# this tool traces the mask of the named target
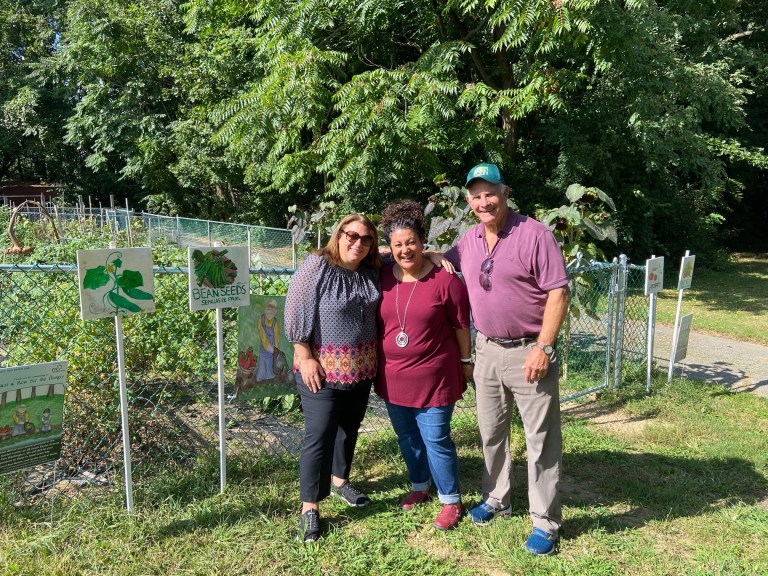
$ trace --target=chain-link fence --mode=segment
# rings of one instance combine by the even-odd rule
[[[54,204],[47,204],[46,208],[66,241],[68,234],[80,238],[86,235],[99,240],[105,245],[112,241],[124,246],[152,246],[157,243],[174,245],[181,249],[189,246],[244,245],[250,247],[251,267],[263,269],[276,268],[296,268],[296,256],[291,232],[285,229],[206,220],[164,216],[124,209],[113,209],[81,207],[59,207]],[[40,207],[30,205],[22,208],[20,212],[26,222],[33,223],[43,220],[44,216]]]
[[[648,299],[644,295],[645,267],[628,264],[626,257],[622,255],[611,263],[590,263],[569,269],[571,296],[570,312],[563,328],[558,348],[561,360],[561,403],[612,386],[617,386],[624,380],[635,380],[643,377],[647,361]]]
[[[81,486],[120,487],[122,466],[121,433],[114,321],[108,320],[80,321],[76,266],[2,265],[0,269],[0,366],[8,367],[64,359],[70,361],[61,459],[56,463],[12,476],[21,493],[70,492]],[[123,318],[134,478],[138,485],[161,472],[181,474],[200,458],[215,458],[218,447],[218,416],[215,312],[188,312],[186,268],[155,267],[156,312]],[[559,346],[563,370],[562,399],[569,399],[619,382],[623,376],[644,373],[648,300],[642,296],[643,267],[628,266],[624,260],[610,264],[592,264],[571,270],[573,306]],[[247,457],[262,454],[295,457],[300,448],[302,422],[294,391],[288,388],[283,395],[242,402],[235,398],[234,369],[227,374],[227,452]],[[285,295],[293,271],[252,269],[251,282],[253,294]],[[373,395],[362,430],[363,439],[391,433],[384,405]],[[227,366],[237,366],[237,309],[223,310]],[[475,426],[474,392],[470,389],[455,410],[454,427],[458,429]]]

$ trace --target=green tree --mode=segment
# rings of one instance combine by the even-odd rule
[[[765,121],[767,48],[763,1],[621,0],[301,0],[185,0],[64,0],[52,2],[5,2],[1,30],[9,30],[15,7],[35,5],[25,39],[5,44],[34,46],[49,65],[30,77],[27,60],[4,56],[3,70],[14,68],[17,88],[0,79],[0,100],[19,127],[0,136],[1,163],[20,137],[33,140],[41,109],[40,85],[64,90],[71,98],[51,107],[66,124],[66,149],[76,152],[71,163],[57,169],[81,189],[121,190],[156,211],[283,225],[289,206],[311,211],[323,202],[335,202],[334,210],[375,212],[391,199],[408,196],[424,202],[441,187],[462,185],[467,168],[482,160],[501,164],[521,212],[531,214],[560,205],[561,192],[574,182],[603,190],[615,201],[619,246],[635,257],[715,249],[745,200],[757,206],[766,191]]]
[[[188,26],[228,40],[236,35],[244,53],[252,53],[249,82],[214,108],[213,118],[222,124],[216,139],[242,158],[247,182],[253,186],[254,202],[274,205],[277,194],[284,204],[334,198],[344,210],[372,210],[394,197],[409,195],[424,200],[434,191],[434,181],[459,183],[467,168],[481,159],[499,162],[508,174],[515,198],[525,213],[552,206],[569,183],[579,181],[605,189],[617,202],[621,246],[632,245],[637,256],[706,246],[729,198],[735,198],[741,187],[728,171],[736,161],[765,170],[765,154],[745,140],[744,106],[754,85],[745,68],[765,57],[760,45],[747,49],[733,38],[749,25],[738,4],[724,0],[709,3],[632,1],[540,1],[290,2],[265,0],[248,4],[224,1],[213,12],[203,0],[188,2]]]
[[[40,64],[55,51],[56,36],[60,29],[60,12],[57,1],[26,2],[19,0],[0,0],[0,181],[7,180],[57,181],[62,168],[71,158],[71,151],[61,145],[63,122],[70,112],[67,99],[71,93],[66,86],[50,81],[38,73]]]

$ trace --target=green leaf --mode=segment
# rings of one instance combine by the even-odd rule
[[[614,202],[605,192],[598,188],[593,187],[588,189],[597,195],[599,199],[606,203],[611,209],[615,211],[616,207]]]
[[[579,184],[576,183],[569,185],[565,193],[569,201],[573,203],[580,199],[584,194],[586,192],[586,188]]]
[[[131,288],[127,289],[124,289],[125,294],[131,298],[135,300],[153,300],[153,295],[138,288]]]
[[[590,220],[585,218],[583,223],[590,234],[596,239],[601,241],[606,239],[611,240],[614,244],[617,243],[617,233],[613,225],[606,223],[599,224]]]
[[[140,307],[129,300],[120,295],[113,292],[108,292],[108,298],[115,307],[117,313],[122,308],[130,312],[136,313],[141,311]]]
[[[110,278],[106,271],[105,266],[98,266],[97,268],[91,269],[87,269],[83,282],[84,289],[89,289],[94,290],[103,287],[109,282]]]
[[[114,260],[113,259],[112,263],[116,269],[122,267],[122,259],[118,258]]]
[[[143,281],[143,277],[140,272],[131,270],[125,270],[118,278],[117,284],[126,291],[135,288],[139,287],[144,285]]]

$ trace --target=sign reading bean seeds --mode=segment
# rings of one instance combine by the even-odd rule
[[[189,247],[189,295],[190,307],[192,311],[220,308],[246,306],[250,304],[249,276],[249,252],[247,246],[207,247]]]

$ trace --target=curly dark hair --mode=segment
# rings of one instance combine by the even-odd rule
[[[402,229],[406,229],[413,230],[419,237],[423,243],[426,237],[424,225],[424,214],[420,205],[416,202],[412,200],[399,200],[389,204],[382,212],[380,224],[383,232],[386,243],[390,244],[390,239],[392,232]]]

